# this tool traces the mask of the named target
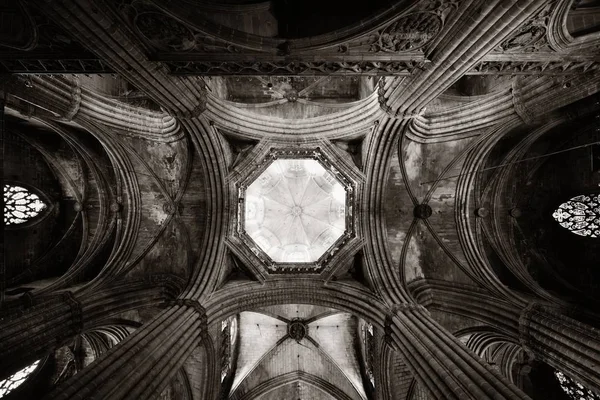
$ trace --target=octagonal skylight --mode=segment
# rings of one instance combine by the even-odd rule
[[[246,234],[276,263],[308,263],[317,261],[344,233],[346,226],[346,190],[340,182],[315,159],[276,159],[246,189],[244,220]]]

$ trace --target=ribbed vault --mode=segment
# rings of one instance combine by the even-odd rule
[[[304,399],[385,400],[546,399],[561,385],[535,386],[552,368],[593,390],[600,390],[597,244],[567,231],[550,218],[558,206],[577,195],[597,193],[600,176],[597,124],[600,65],[597,2],[564,0],[462,0],[376,1],[360,5],[270,2],[56,0],[43,2],[18,1],[0,9],[0,104],[5,166],[3,182],[30,189],[48,204],[44,215],[5,229],[6,261],[0,268],[0,379],[42,359],[40,372],[22,385],[29,398],[65,399],[80,398],[199,400]]]

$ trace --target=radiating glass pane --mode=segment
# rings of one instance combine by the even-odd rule
[[[596,238],[600,237],[600,194],[595,194],[591,195],[579,195],[560,205],[558,209],[552,214],[553,218],[563,227],[578,235],[587,237]]]
[[[48,206],[36,194],[31,192],[27,189],[19,186],[11,185],[4,185],[4,221],[5,225],[14,225],[23,223],[37,216],[42,211]]]
[[[37,367],[39,363],[39,360],[26,367],[7,378],[0,381],[0,398],[2,398],[22,384],[27,378]]]
[[[600,396],[593,392],[588,389],[580,383],[572,379],[566,375],[559,371],[555,371],[554,374],[558,380],[562,389],[571,399],[578,400],[600,400]]]

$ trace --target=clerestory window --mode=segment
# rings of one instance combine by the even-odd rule
[[[552,215],[557,222],[563,227],[578,235],[587,237],[596,238],[600,237],[600,194],[595,194],[591,195],[580,195],[572,198],[568,201],[561,204],[558,208]]]
[[[558,380],[562,389],[571,399],[578,400],[600,400],[600,396],[593,392],[588,389],[580,383],[572,379],[558,370],[553,373]]]
[[[4,225],[16,225],[25,223],[36,217],[47,208],[47,204],[41,200],[38,195],[23,187],[9,184],[4,184]]]
[[[24,382],[37,367],[39,363],[39,360],[26,367],[5,379],[0,381],[0,398],[4,397],[10,393]]]
[[[363,341],[365,348],[365,356],[366,354],[365,367],[366,373],[373,388],[375,388],[375,379],[373,369],[375,348],[374,350],[374,326],[370,323],[365,323],[363,326]]]

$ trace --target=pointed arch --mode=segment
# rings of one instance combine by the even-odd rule
[[[48,215],[52,208],[52,204],[42,192],[28,185],[10,182],[4,184],[3,192],[4,194],[4,221],[5,227],[15,228],[27,227],[39,222]]]
[[[582,195],[576,196],[563,203],[556,209],[552,215],[555,220],[564,228],[568,229],[573,233],[585,237],[596,238],[600,237],[600,194],[592,194],[588,195]]]

